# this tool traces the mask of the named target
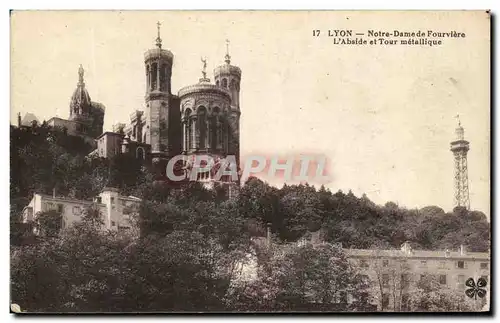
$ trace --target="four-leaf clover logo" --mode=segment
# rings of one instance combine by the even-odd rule
[[[486,279],[482,277],[477,280],[477,284],[473,278],[469,278],[464,284],[468,287],[465,291],[465,293],[468,297],[472,298],[477,299],[477,297],[482,298],[486,295],[486,289],[483,287],[486,287],[487,283]]]

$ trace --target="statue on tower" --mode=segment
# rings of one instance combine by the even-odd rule
[[[202,72],[202,78],[199,79],[200,83],[210,82],[210,79],[207,78],[206,74],[207,63],[207,59],[202,57],[201,58],[201,62],[203,63]]]
[[[226,49],[225,62],[228,64],[230,64],[230,58],[231,58],[229,54],[229,44],[230,42],[227,38],[226,41]]]
[[[201,61],[203,64],[202,72],[203,78],[204,79],[206,79],[206,74],[207,62],[206,58],[203,58],[202,56]]]
[[[160,35],[160,28],[161,24],[158,20],[157,25],[157,34],[156,45],[160,50],[162,46],[162,41]]]
[[[79,76],[79,83],[80,85],[84,84],[84,70],[82,65],[80,64],[78,72]]]

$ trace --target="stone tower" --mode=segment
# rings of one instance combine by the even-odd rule
[[[214,71],[214,77],[216,86],[228,90],[231,98],[228,125],[228,136],[227,140],[228,144],[227,155],[235,155],[238,165],[240,161],[240,150],[239,146],[240,144],[239,127],[241,111],[240,110],[240,97],[241,70],[238,66],[231,65],[231,57],[229,54],[229,41],[226,39],[226,47],[225,64],[216,67]]]
[[[145,120],[145,128],[143,132],[143,142],[151,145],[151,155],[153,163],[159,169],[163,169],[169,155],[169,125],[170,103],[172,102],[171,85],[171,80],[173,60],[173,54],[168,50],[162,49],[162,41],[160,35],[160,23],[157,22],[158,34],[156,40],[156,48],[148,50],[145,54],[146,86],[146,92],[145,99],[146,103]]]

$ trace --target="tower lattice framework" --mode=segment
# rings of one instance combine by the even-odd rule
[[[466,209],[470,209],[469,189],[468,177],[467,154],[469,150],[469,142],[464,139],[464,128],[461,126],[460,119],[458,125],[455,131],[456,135],[456,139],[451,142],[451,151],[453,152],[455,165],[454,170],[454,202],[455,206],[465,207]]]

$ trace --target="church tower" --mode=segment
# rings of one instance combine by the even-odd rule
[[[69,120],[79,121],[80,122],[87,123],[90,115],[91,105],[91,99],[89,93],[85,87],[84,76],[84,70],[81,64],[78,70],[78,80],[77,87],[73,93],[70,103],[70,115]]]
[[[151,145],[151,155],[154,166],[155,164],[160,170],[166,162],[169,154],[169,127],[170,103],[172,102],[171,85],[171,80],[173,60],[173,54],[168,50],[162,48],[162,40],[160,36],[160,28],[161,24],[157,22],[158,34],[156,40],[156,48],[148,50],[144,56],[146,79],[146,92],[145,99],[146,103],[145,120],[145,128],[143,134],[143,142]]]
[[[240,121],[240,97],[241,70],[238,66],[231,65],[231,57],[229,54],[229,40],[226,40],[226,47],[225,64],[216,67],[214,71],[215,85],[229,91],[231,99],[227,136],[228,148],[227,155],[235,155],[238,165],[240,160],[240,147],[239,125]]]

